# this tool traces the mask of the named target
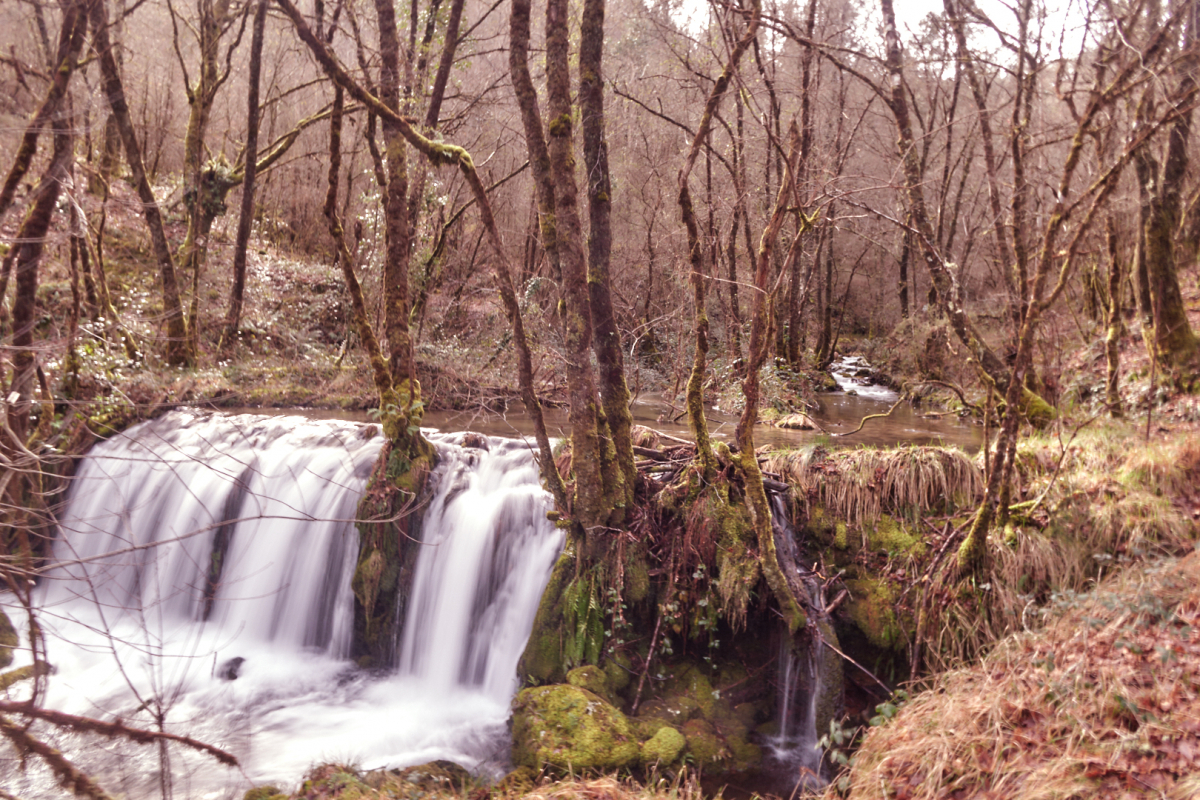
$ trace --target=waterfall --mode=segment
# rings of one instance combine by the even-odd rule
[[[818,700],[826,689],[825,662],[818,649],[823,646],[816,636],[811,636],[803,652],[799,652],[785,625],[780,627],[777,663],[777,732],[769,741],[771,756],[787,790],[794,791],[794,787],[814,789],[825,784],[821,774],[823,754],[818,744],[820,733],[817,729]],[[772,521],[779,560],[796,595],[801,598],[808,615],[828,620],[817,578],[800,560],[794,531],[783,497],[772,495]]]
[[[49,659],[56,668],[45,704],[62,710],[151,727],[157,709],[170,729],[234,751],[252,782],[295,782],[312,763],[344,760],[365,768],[400,767],[444,757],[487,771],[506,757],[508,705],[516,688],[516,667],[563,537],[544,516],[550,505],[528,448],[519,442],[473,436],[429,434],[439,452],[401,643],[400,669],[387,673],[362,671],[348,660],[353,628],[352,577],[358,554],[355,510],[383,441],[373,425],[295,417],[226,416],[186,410],[170,413],[97,445],[81,465],[69,495],[54,552],[56,564],[39,589]],[[152,795],[158,785],[156,749],[120,743],[102,751],[64,736],[57,745],[107,785],[132,797]],[[181,752],[170,765],[181,796],[241,796],[243,776]],[[51,782],[32,769],[15,790],[24,797],[57,796]]]

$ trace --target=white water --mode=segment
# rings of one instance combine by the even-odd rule
[[[49,660],[55,667],[45,704],[65,711],[151,727],[154,709],[163,709],[167,728],[233,751],[243,763],[241,773],[172,746],[170,769],[176,797],[239,797],[250,784],[293,785],[313,763],[345,760],[365,769],[406,766],[443,757],[486,772],[504,760],[507,718],[521,651],[563,538],[544,517],[549,505],[527,448],[516,442],[490,438],[488,451],[459,447],[460,437],[432,435],[441,455],[403,636],[399,671],[366,673],[348,661],[353,609],[350,581],[357,554],[357,535],[351,520],[382,441],[371,425],[283,417],[230,417],[179,410],[98,446],[82,465],[65,511],[55,555],[62,563],[40,589]],[[157,749],[107,741],[102,744],[40,730],[110,790],[136,798],[159,794]],[[10,791],[29,798],[59,796],[45,770],[18,772],[9,753],[0,754],[0,775],[15,775]],[[204,595],[215,538],[222,525],[233,536],[207,621]],[[236,681],[222,680],[219,674],[231,658],[243,658]]]
[[[858,372],[870,370],[870,366],[862,356],[848,356],[837,359],[830,367],[830,372],[843,392],[853,392],[862,398],[884,402],[893,402],[900,397],[898,393],[885,385],[874,383],[870,377],[859,377]]]
[[[816,790],[826,783],[822,770],[823,751],[818,743],[821,732],[817,731],[817,702],[824,689],[823,661],[818,656],[819,642],[814,642],[797,654],[794,641],[785,626],[780,626],[777,662],[777,734],[768,740],[769,751],[778,769],[786,775],[785,785]],[[772,521],[781,565],[793,565],[796,571],[794,584],[808,600],[805,604],[806,613],[827,618],[818,581],[813,574],[800,564],[794,529],[789,520],[786,506],[780,495],[772,495]]]

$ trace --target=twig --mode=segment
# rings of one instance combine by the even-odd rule
[[[137,728],[129,728],[119,719],[114,722],[107,722],[34,706],[28,702],[12,702],[0,701],[0,712],[7,714],[18,714],[43,720],[57,726],[77,730],[93,732],[112,737],[117,736],[142,744],[166,741],[174,742],[210,754],[220,762],[230,766],[238,766],[238,758],[229,752],[189,737]],[[6,734],[10,733],[7,720],[0,716],[0,725]]]
[[[885,697],[890,697],[893,693],[891,689],[869,670],[822,637],[822,643],[844,659],[856,667],[880,685],[887,693]]]
[[[981,414],[982,410],[976,405],[970,402],[966,399],[965,394],[961,388],[951,383],[939,380],[927,379],[916,385],[921,386],[929,385],[942,387],[950,390],[957,395],[964,407],[968,408],[974,413]]]
[[[831,614],[848,598],[849,594],[848,590],[842,589],[832,602],[825,609],[827,614]]]
[[[54,748],[35,738],[21,727],[14,724],[4,717],[0,715],[0,732],[5,736],[22,752],[33,752],[46,761],[56,775],[61,786],[70,790],[75,794],[98,800],[112,800],[112,797]]]
[[[662,620],[662,614],[660,613],[656,622],[655,628],[651,638],[644,669],[639,679],[638,685],[634,701],[631,707],[630,715],[636,715],[637,709],[639,705],[646,677],[649,671],[658,635],[659,634]]]
[[[864,416],[861,420],[858,427],[852,431],[829,434],[832,436],[846,436],[853,435],[861,431],[868,420],[876,418],[884,418],[888,417],[907,399],[907,395],[901,395],[888,411],[883,413],[873,414]]]

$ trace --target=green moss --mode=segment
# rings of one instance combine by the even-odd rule
[[[909,532],[905,525],[894,517],[885,514],[880,516],[873,529],[868,531],[869,546],[874,550],[887,553],[891,555],[923,555],[926,549],[923,541]]]
[[[712,719],[719,696],[703,669],[693,664],[687,663],[673,669],[671,676],[664,685],[664,696],[677,703],[686,703],[699,710],[704,717]]]
[[[573,686],[587,690],[603,698],[616,706],[617,701],[608,683],[607,674],[595,665],[585,665],[571,670],[566,675],[567,683]]]
[[[252,788],[243,795],[243,800],[275,800],[278,798],[286,798],[286,795],[273,785],[265,785]]]
[[[683,732],[687,745],[687,749],[695,764],[703,768],[718,766],[731,759],[733,754],[726,746],[724,739],[720,736],[712,724],[706,720],[698,718],[687,721],[683,727]]]
[[[405,616],[409,590],[420,545],[420,514],[402,513],[424,490],[437,453],[429,442],[418,436],[403,447],[389,441],[381,453],[358,508],[359,556],[351,584],[355,599],[355,625],[351,653],[362,667],[390,666],[394,657],[396,627]]]
[[[1022,397],[1020,403],[1022,411],[1032,426],[1039,429],[1043,428],[1056,418],[1057,410],[1039,395],[1026,388],[1022,390]]]
[[[642,754],[626,716],[598,695],[578,687],[560,684],[525,689],[514,699],[512,726],[514,764],[540,769],[548,767],[559,770],[594,770],[601,771],[627,768],[637,763]]]
[[[840,550],[846,550],[849,548],[848,531],[848,525],[844,522],[837,522],[835,528],[835,533],[833,543],[836,548]]]
[[[649,596],[651,584],[648,565],[643,554],[631,555],[626,558],[624,577],[624,596],[628,603],[641,603]]]
[[[525,683],[556,683],[565,679],[566,669],[564,662],[563,639],[563,592],[570,583],[575,571],[575,556],[573,547],[568,545],[560,555],[552,571],[551,577],[542,595],[531,633],[518,666],[518,674]]]
[[[641,755],[642,761],[646,766],[661,765],[666,766],[676,761],[685,748],[687,742],[684,736],[679,731],[672,727],[664,725],[647,741],[641,746]]]
[[[903,625],[895,610],[896,595],[892,586],[885,581],[874,578],[859,578],[845,581],[852,598],[847,607],[852,620],[874,646],[887,650],[902,650],[906,644],[905,629],[912,625]]]
[[[632,683],[631,675],[632,669],[632,663],[629,657],[621,652],[609,653],[605,660],[604,668],[607,684],[614,694],[623,693]]]
[[[0,668],[6,667],[12,663],[13,658],[12,649],[19,645],[19,638],[15,629],[10,620],[4,611],[0,610]]]

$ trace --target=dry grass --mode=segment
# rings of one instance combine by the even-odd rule
[[[685,771],[673,780],[651,779],[645,787],[632,780],[622,780],[610,775],[591,779],[573,778],[539,785],[528,791],[518,795],[523,800],[703,800],[704,795],[698,782]]]
[[[1180,559],[1155,562],[1146,568],[1128,570],[1087,597],[1060,597],[1047,627],[1039,633],[1018,635],[1002,643],[977,667],[948,673],[906,705],[894,720],[869,732],[850,772],[850,797],[857,798],[1073,798],[1161,797],[1181,800],[1197,796],[1200,761],[1200,553]]]
[[[1022,440],[1018,450],[1019,495],[1024,499],[1014,507],[1013,525],[1006,531],[993,531],[989,544],[991,567],[986,582],[962,584],[955,576],[949,558],[931,581],[926,597],[928,620],[924,658],[935,673],[973,660],[1001,637],[1036,625],[1038,610],[1061,594],[1087,591],[1115,566],[1140,562],[1147,557],[1176,556],[1190,551],[1200,536],[1200,441],[1188,436],[1145,441],[1141,431],[1119,422],[1084,428],[1073,436],[1046,435]]]
[[[670,779],[651,774],[644,785],[631,779],[612,776],[569,777],[557,781],[527,768],[519,768],[497,783],[489,785],[470,777],[459,767],[448,767],[447,761],[428,764],[401,770],[380,770],[364,773],[351,765],[328,764],[315,767],[296,791],[288,796],[273,787],[261,787],[246,794],[247,800],[702,800],[705,796],[695,775],[683,768]]]
[[[977,500],[983,490],[982,475],[969,456],[957,449],[938,447],[901,447],[888,449],[865,448],[850,450],[827,451],[822,448],[773,452],[766,457],[765,469],[780,476],[793,485],[795,495],[802,503],[815,502],[821,504],[836,519],[855,525],[877,520],[882,513],[920,513],[944,509],[948,502],[956,506],[969,505]]]

